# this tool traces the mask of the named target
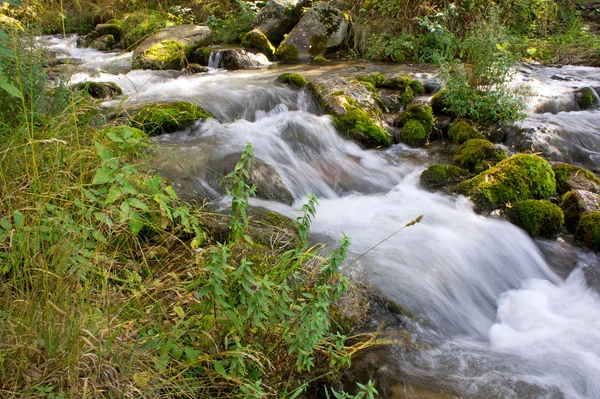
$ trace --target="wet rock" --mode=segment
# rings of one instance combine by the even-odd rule
[[[109,35],[113,36],[116,42],[119,42],[121,38],[121,29],[118,23],[106,23],[104,24],[98,24],[95,28],[95,32],[97,36]]]
[[[288,205],[292,205],[294,201],[294,197],[287,188],[278,172],[270,165],[259,159],[256,159],[252,162],[248,184],[255,184],[257,188],[256,193],[256,197],[258,198],[280,202]],[[227,156],[219,163],[219,167],[215,171],[217,176],[225,176],[233,171],[242,154],[236,153]],[[219,182],[213,178],[211,184],[218,186]]]
[[[182,101],[177,101],[168,103],[153,103],[147,104],[133,115],[131,119],[131,126],[138,128],[146,132],[150,136],[182,130],[193,125],[199,120],[204,120],[213,116],[202,108],[194,104]]]
[[[557,190],[553,171],[549,163],[540,157],[528,154],[517,154],[503,161],[486,171],[481,173],[476,176],[457,185],[452,191],[456,193],[470,197],[475,205],[475,211],[481,213],[503,208],[509,203],[529,199],[543,199],[553,196]]]
[[[564,222],[564,217],[563,212],[559,206],[546,200],[525,200],[514,203],[512,207],[508,208],[505,213],[509,221],[526,231],[531,237],[543,237],[552,238],[557,236]]]
[[[378,100],[372,91],[359,81],[352,81],[342,78],[319,78],[307,86],[317,99],[325,111],[333,115],[336,128],[340,133],[362,144],[368,148],[391,145],[393,137],[384,130]]]
[[[454,115],[449,109],[449,105],[445,99],[446,90],[441,90],[436,93],[431,99],[431,105],[434,115]]]
[[[252,69],[256,69],[269,66],[270,63],[267,57],[261,53],[256,53],[243,49],[227,49],[223,50],[219,50],[220,56],[220,64],[218,67],[229,70]]]
[[[254,20],[252,26],[262,32],[272,44],[277,45],[284,39],[284,35],[290,32],[299,21],[302,13],[302,8],[310,3],[306,0],[269,0],[263,8],[259,11]]]
[[[565,163],[557,163],[552,166],[555,174],[558,194],[563,194],[572,190],[580,190],[589,191],[600,195],[600,179],[596,177],[593,173],[583,168]]]
[[[387,109],[388,112],[399,112],[403,110],[404,106],[404,95],[396,90],[387,89],[383,88],[383,89],[378,90],[380,100]]]
[[[241,44],[246,48],[250,49],[255,50],[266,55],[270,59],[274,58],[275,52],[275,48],[264,33],[258,29],[254,29],[247,33],[242,37]]]
[[[578,238],[584,242],[586,246],[594,251],[600,252],[600,212],[593,212],[582,215],[581,219],[577,227],[577,234]]]
[[[433,94],[439,92],[441,88],[440,84],[436,82],[425,82],[424,84],[423,82],[424,94]]]
[[[208,66],[209,64],[210,58],[213,51],[210,47],[206,46],[202,46],[195,49],[188,55],[188,62],[191,64],[197,64],[203,66]]]
[[[574,95],[575,100],[578,104],[583,110],[594,107],[598,106],[599,101],[597,93],[591,88],[587,87],[577,90]]]
[[[341,11],[324,2],[319,2],[306,12],[298,24],[281,44],[277,51],[280,55],[283,49],[289,49],[293,46],[298,52],[298,61],[306,61],[315,57],[331,53],[341,48],[347,35],[350,22],[349,16]]]
[[[207,26],[199,26],[191,24],[185,24],[166,28],[147,38],[133,53],[133,67],[136,69],[152,69],[156,70],[165,69],[170,69],[181,70],[184,66],[186,58],[189,55],[197,48],[206,46],[212,42],[212,31]]]
[[[99,51],[108,51],[112,49],[116,42],[115,43],[115,38],[111,35],[106,34],[108,35],[103,35],[92,41],[91,47]]]
[[[483,139],[470,139],[464,143],[458,148],[453,157],[453,163],[460,167],[476,173],[480,173],[495,165],[507,157],[506,152],[501,149],[497,148],[494,144],[487,140]]]
[[[579,79],[575,78],[575,77],[557,74],[553,74],[551,77],[551,79],[559,81],[579,81]]]
[[[203,66],[199,64],[195,64],[191,63],[193,64],[187,64],[189,65],[185,68],[185,72],[189,74],[204,73],[205,73],[209,72],[210,68]]]
[[[464,180],[469,176],[469,172],[465,169],[460,168],[452,165],[441,165],[437,164],[431,166],[420,175],[419,180],[422,187],[429,189],[448,189]]]
[[[113,97],[118,95],[122,95],[122,90],[116,83],[112,82],[93,82],[86,81],[75,84],[71,87],[75,91],[84,91],[88,93],[91,97],[98,99],[103,99]]]
[[[579,224],[582,215],[589,213],[600,211],[600,195],[588,191],[580,190],[572,190],[565,194],[563,197],[560,205],[565,215],[565,224],[568,230],[574,232]]]

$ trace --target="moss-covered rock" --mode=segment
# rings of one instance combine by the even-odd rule
[[[385,77],[382,74],[378,73],[374,73],[376,74],[368,75],[360,75],[355,79],[361,82],[367,82],[371,84],[372,86],[376,88],[381,87],[381,84],[385,81]]]
[[[424,94],[425,90],[423,85],[419,80],[413,79],[409,84],[410,88],[411,88],[415,95],[419,95]]]
[[[431,105],[434,115],[454,115],[449,109],[449,105],[446,100],[445,97],[447,90],[443,89],[433,95],[431,99]]]
[[[592,212],[582,216],[577,228],[577,235],[585,244],[587,246],[594,251],[600,251],[600,212]]]
[[[312,63],[317,64],[324,64],[328,62],[328,60],[323,56],[316,56],[312,61]]]
[[[466,120],[456,120],[451,126],[449,130],[448,135],[451,141],[456,144],[461,144],[471,139],[482,139],[485,137],[480,133],[479,133],[475,127]]]
[[[380,87],[395,90],[405,90],[411,87],[411,83],[414,81],[408,76],[405,75],[403,76],[391,78],[388,78],[381,82]]]
[[[506,152],[494,146],[494,144],[487,140],[483,139],[469,139],[457,149],[453,158],[453,163],[462,168],[468,169],[470,172],[480,173],[495,165],[507,157]]]
[[[311,56],[322,56],[327,48],[327,36],[320,34],[316,34],[311,36],[310,41],[310,46],[308,51]]]
[[[568,192],[563,196],[560,204],[565,216],[565,223],[568,230],[574,232],[576,229],[582,216],[587,213],[597,212],[600,211],[600,195],[588,191],[580,190],[573,190]]]
[[[270,0],[260,9],[253,22],[252,27],[258,29],[265,34],[269,41],[276,46],[280,44],[286,34],[290,32],[299,21],[302,15],[302,7],[306,6],[307,2],[303,0]]]
[[[453,192],[470,197],[474,203],[476,212],[485,212],[504,207],[508,203],[529,199],[542,199],[555,195],[556,187],[554,173],[549,163],[541,157],[528,154],[518,154],[502,161],[488,170],[454,187]]]
[[[165,40],[150,47],[141,53],[141,57],[134,60],[133,66],[137,69],[150,69],[154,70],[171,69],[179,70],[183,68],[186,55],[186,47],[181,43],[174,40]]]
[[[177,131],[193,125],[196,121],[206,119],[213,116],[202,108],[194,104],[181,101],[166,103],[150,103],[145,106],[132,117],[131,125],[145,131],[149,136]]]
[[[426,144],[428,140],[429,134],[423,125],[420,121],[415,119],[411,119],[404,124],[401,131],[401,141],[413,147],[420,147]]]
[[[593,107],[598,105],[598,101],[597,96],[595,92],[592,88],[586,87],[580,89],[575,92],[575,98],[581,109],[585,110]]]
[[[71,87],[75,91],[83,91],[87,93],[92,97],[97,99],[101,99],[108,98],[119,95],[122,95],[122,90],[116,83],[112,82],[97,82],[86,81],[75,84]]]
[[[426,188],[431,189],[450,186],[458,183],[464,180],[469,174],[467,170],[451,165],[444,165],[436,164],[431,166],[420,175],[419,180],[421,185]]]
[[[564,222],[564,217],[563,212],[560,207],[546,200],[525,200],[514,203],[511,208],[508,208],[505,213],[510,222],[518,226],[524,230],[532,237],[544,237],[551,238],[557,235]]]
[[[430,106],[425,104],[411,104],[399,115],[395,122],[395,126],[401,128],[410,120],[416,120],[420,122],[423,126],[425,130],[428,135],[430,134],[434,126],[434,120],[432,110]]]
[[[112,23],[108,23],[100,24],[96,25],[95,31],[98,36],[107,35],[112,35],[117,43],[121,40],[122,31],[121,33],[121,21],[117,20],[113,20]]]
[[[273,59],[275,52],[275,48],[264,33],[258,29],[253,29],[245,34],[242,38],[241,43],[244,47],[255,50],[264,54],[271,59]]]
[[[293,87],[299,88],[303,87],[307,85],[307,81],[306,80],[302,75],[295,73],[284,73],[280,75],[279,75],[276,81],[285,84],[289,85]]]
[[[191,64],[198,64],[204,66],[208,66],[211,54],[212,54],[212,49],[207,46],[203,46],[197,48],[190,52],[188,56],[188,62]]]
[[[347,104],[345,106],[346,113],[342,115],[334,117],[334,124],[336,128],[340,133],[361,143],[368,147],[390,146],[392,142],[391,136],[384,131],[381,127],[377,125],[365,111],[358,107]]]
[[[561,195],[571,190],[583,190],[592,192],[600,195],[600,179],[595,176],[592,172],[580,167],[565,163],[559,163],[552,166],[553,168],[556,179],[557,192]]]
[[[277,59],[285,63],[290,63],[297,62],[299,57],[299,53],[297,48],[292,44],[284,44],[277,49],[275,54]]]
[[[133,52],[133,61],[132,63],[134,68],[154,69],[174,69],[179,70],[183,69],[188,58],[197,48],[204,47],[211,43],[212,39],[212,31],[207,26],[198,26],[190,24],[178,25],[163,29],[149,37]]]
[[[108,35],[103,35],[93,40],[90,46],[99,51],[108,51],[112,49],[116,42],[114,37],[111,35],[106,34]]]

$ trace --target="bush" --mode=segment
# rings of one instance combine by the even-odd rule
[[[502,161],[488,170],[472,178],[457,185],[453,190],[456,193],[471,197],[477,212],[485,212],[504,207],[509,203],[529,199],[543,199],[554,195],[556,191],[554,172],[547,161],[538,156],[527,154],[518,154]]]
[[[557,205],[545,200],[525,200],[514,203],[511,208],[506,209],[506,214],[510,222],[518,226],[524,230],[532,237],[542,237],[551,238],[556,236],[564,222],[564,216],[562,210]]]

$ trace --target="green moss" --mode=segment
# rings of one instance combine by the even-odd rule
[[[598,191],[593,189],[594,184],[600,186],[600,179],[596,177],[593,173],[583,168],[564,163],[560,163],[553,166],[556,179],[557,192],[561,195],[572,189],[568,184],[570,180],[576,180],[581,185],[585,186],[580,188],[589,191]],[[586,183],[591,187],[585,187]]]
[[[423,126],[425,130],[428,135],[430,134],[434,126],[434,120],[432,111],[431,107],[425,104],[411,104],[399,115],[394,124],[398,127],[402,127],[410,120],[416,120],[420,122]]]
[[[487,140],[483,139],[472,139],[468,140],[458,148],[453,158],[453,163],[472,172],[480,173],[488,169],[496,164],[506,158],[506,152],[494,146],[494,144]]]
[[[381,87],[394,90],[404,90],[409,89],[413,80],[407,76],[401,76],[403,77],[386,79],[381,83]]]
[[[422,186],[426,188],[432,188],[460,182],[468,175],[468,171],[453,165],[444,165],[436,164],[431,166],[421,174],[419,179]]]
[[[310,41],[309,54],[313,56],[323,55],[327,48],[327,36],[319,34],[311,35]]]
[[[360,75],[355,79],[361,82],[367,82],[371,84],[372,86],[376,87],[380,87],[381,85],[385,80],[384,76],[383,75],[379,73],[374,73],[376,74],[368,75]]]
[[[543,199],[555,194],[556,188],[554,173],[549,163],[541,157],[528,154],[518,154],[500,162],[494,167],[472,178],[457,185],[453,190],[456,193],[472,197],[477,212],[484,212],[503,207],[508,203],[529,199]]]
[[[451,126],[448,133],[450,139],[453,143],[457,144],[461,144],[471,139],[484,139],[483,135],[478,132],[470,123],[465,120],[456,120]]]
[[[346,105],[346,114],[334,118],[334,124],[336,128],[340,133],[356,140],[370,147],[375,146],[390,146],[392,142],[391,138],[381,127],[377,125],[365,111],[357,107],[350,105]]]
[[[272,58],[275,54],[275,48],[268,39],[264,33],[257,29],[253,29],[255,30],[250,31],[243,36],[241,40],[241,43],[244,47],[256,50],[268,56],[266,57]]]
[[[581,108],[585,110],[594,106],[596,102],[596,96],[594,90],[588,87],[586,87],[577,91],[576,97],[579,104]]]
[[[409,85],[411,86],[409,87],[413,90],[414,94],[419,95],[424,94],[425,91],[423,85],[420,81],[416,80],[412,80]]]
[[[454,115],[449,109],[450,108],[445,98],[447,91],[445,88],[432,96],[431,101],[431,105],[434,115]]]
[[[580,220],[581,211],[578,198],[575,191],[569,191],[562,197],[560,205],[563,211],[565,218],[565,222],[566,226],[569,231],[575,231]]]
[[[140,68],[157,70],[164,69],[182,69],[186,58],[186,48],[184,44],[174,40],[166,40],[155,44],[147,49],[138,57],[134,59],[134,68]]]
[[[562,210],[557,205],[545,200],[525,200],[514,203],[512,207],[506,210],[506,215],[511,222],[524,230],[532,237],[544,237],[551,238],[556,236],[564,222],[564,216]]]
[[[319,64],[324,64],[328,62],[326,58],[322,56],[316,56],[312,61],[312,63]]]
[[[582,216],[577,228],[577,234],[580,239],[584,242],[586,246],[595,251],[600,251],[600,212],[592,212],[586,214]]]
[[[406,122],[402,129],[401,134],[401,140],[405,143],[411,146],[415,147],[419,147],[425,145],[428,139],[429,135],[425,128],[421,122],[413,119]]]
[[[297,61],[299,57],[299,53],[297,48],[291,44],[286,44],[281,46],[277,49],[276,54],[277,58],[286,63],[292,63]]]
[[[197,121],[212,117],[212,115],[202,108],[194,104],[182,101],[166,103],[149,103],[133,116],[131,126],[137,127],[146,132],[150,136],[164,133],[168,133],[183,129],[192,125]]]
[[[208,66],[211,54],[212,54],[212,49],[207,46],[199,47],[193,50],[188,57],[189,63],[193,63],[198,64],[204,66]]]
[[[303,87],[307,85],[307,81],[306,80],[302,75],[295,73],[284,73],[280,75],[279,75],[276,81],[282,83],[295,87],[299,88]]]
[[[370,82],[359,82],[362,84],[366,87],[372,92],[375,92],[376,90],[375,86]]]

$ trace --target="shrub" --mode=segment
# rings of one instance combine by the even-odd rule
[[[514,203],[511,208],[506,209],[506,215],[511,222],[524,230],[532,237],[544,237],[551,238],[556,236],[564,222],[564,216],[562,210],[557,205],[545,200],[525,200]]]
[[[477,212],[484,212],[504,207],[507,203],[530,199],[542,199],[554,195],[556,191],[554,172],[547,161],[538,156],[527,154],[518,154],[502,161],[488,170],[472,178],[457,185],[452,191],[471,197]]]

